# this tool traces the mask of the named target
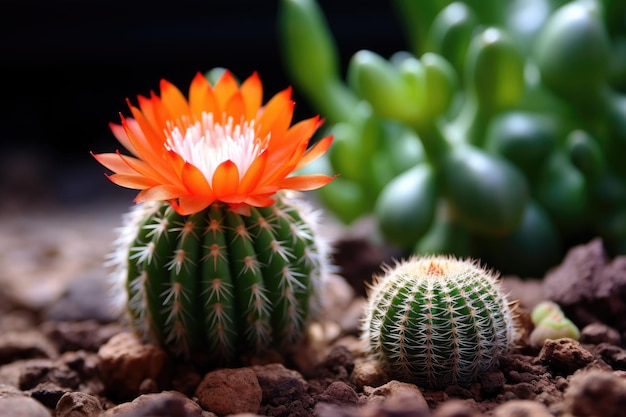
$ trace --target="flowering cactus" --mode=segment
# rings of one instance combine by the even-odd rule
[[[376,279],[370,290],[368,308],[364,319],[362,336],[368,345],[368,352],[388,369],[392,376],[424,386],[435,388],[454,384],[467,385],[475,381],[478,376],[490,371],[497,365],[499,357],[508,350],[515,337],[515,330],[511,304],[500,290],[496,275],[470,261],[441,256],[413,257],[387,269],[385,275]]]
[[[319,239],[316,215],[294,190],[315,189],[329,182],[333,177],[315,174],[292,176],[292,172],[306,165],[328,149],[333,138],[325,137],[309,148],[309,140],[321,122],[317,117],[305,120],[290,127],[293,110],[290,89],[283,90],[262,107],[262,85],[256,73],[239,85],[230,72],[226,71],[213,86],[201,73],[192,80],[188,101],[179,90],[167,81],[161,81],[161,98],[153,93],[150,98],[139,96],[139,108],[129,105],[133,116],[110,126],[116,137],[134,156],[127,156],[119,153],[94,155],[99,162],[114,172],[109,178],[118,185],[141,190],[135,199],[138,204],[128,213],[112,258],[117,282],[125,286],[125,300],[131,323],[140,335],[161,345],[176,357],[213,366],[226,366],[236,362],[241,353],[257,353],[272,347],[286,353],[304,339],[307,324],[319,302],[319,289],[328,265],[327,246]]]

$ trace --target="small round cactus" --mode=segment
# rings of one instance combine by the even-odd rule
[[[216,203],[193,215],[180,215],[167,202],[149,202],[138,205],[128,214],[126,226],[121,229],[114,258],[116,266],[115,277],[126,286],[126,304],[131,323],[140,335],[161,345],[176,357],[191,359],[209,367],[233,365],[240,354],[257,353],[272,347],[285,353],[298,345],[304,337],[308,320],[316,313],[321,282],[328,266],[327,248],[317,234],[315,212],[310,210],[307,204],[293,195],[280,192],[274,205],[267,207],[250,207],[250,215],[237,213],[226,204]]]
[[[497,275],[471,260],[461,260],[446,256],[415,257],[399,262],[393,267],[387,266],[384,275],[376,278],[369,291],[368,306],[363,322],[362,335],[368,345],[367,351],[375,358],[380,361],[393,377],[431,388],[441,387],[452,384],[467,385],[475,381],[479,375],[488,372],[497,366],[498,359],[513,343],[515,335],[514,319],[511,305],[500,290]]]

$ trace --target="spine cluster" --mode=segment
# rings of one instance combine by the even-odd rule
[[[435,257],[414,257],[387,269],[385,275],[377,278],[370,290],[368,306],[363,323],[363,337],[368,345],[368,351],[387,368],[391,375],[397,378],[431,388],[442,387],[452,384],[467,385],[475,381],[478,376],[491,370],[497,365],[499,356],[508,350],[514,339],[515,331],[511,306],[499,288],[499,283],[496,276],[474,262],[439,256]]]
[[[294,348],[303,339],[309,318],[315,314],[321,281],[327,266],[326,250],[316,235],[316,219],[303,202],[282,195],[274,206],[262,208],[250,207],[249,215],[239,214],[224,204],[213,204],[202,212],[182,217],[167,203],[144,203],[129,213],[129,220],[119,239],[115,258],[118,266],[116,274],[126,284],[126,303],[132,325],[140,335],[161,345],[175,356],[197,360],[210,366],[226,366],[234,363],[241,353],[256,353],[272,347],[284,352]]]

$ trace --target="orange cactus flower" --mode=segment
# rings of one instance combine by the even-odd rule
[[[263,92],[261,80],[256,72],[240,84],[227,70],[213,87],[202,73],[198,73],[192,80],[187,99],[176,86],[165,80],[160,83],[161,96],[151,93],[150,97],[138,96],[138,108],[128,102],[132,117],[121,116],[121,124],[110,123],[110,128],[117,139],[133,156],[114,153],[93,154],[96,160],[114,173],[107,177],[115,184],[140,191],[134,202],[157,201],[169,201],[180,215],[197,213],[216,201],[226,203],[243,214],[252,206],[265,207],[274,204],[272,197],[280,189],[301,190],[313,190],[326,184],[334,178],[323,174],[290,175],[326,152],[332,141],[332,136],[325,137],[309,148],[310,139],[321,124],[319,116],[291,125],[294,105],[291,96],[291,88],[287,88],[273,96],[266,104],[262,105]]]

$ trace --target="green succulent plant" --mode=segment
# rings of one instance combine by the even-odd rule
[[[531,312],[531,320],[534,326],[535,326],[529,336],[529,342],[532,347],[539,348],[543,346],[546,340],[554,340],[562,338],[570,338],[576,340],[580,339],[580,332],[577,326],[569,319],[565,315],[559,305],[551,301],[543,301],[535,306]]]
[[[451,384],[468,385],[475,381],[478,376],[494,369],[497,365],[500,356],[508,350],[514,341],[516,330],[514,323],[513,307],[499,287],[497,275],[471,260],[463,260],[446,256],[413,257],[386,268],[385,274],[376,278],[370,289],[367,309],[362,325],[362,336],[367,344],[367,351],[386,368],[393,377],[432,388],[443,387]]]
[[[262,352],[271,348],[287,354],[305,338],[307,322],[318,312],[320,304],[319,293],[323,278],[329,268],[327,247],[317,234],[316,212],[310,209],[304,200],[281,192],[273,206],[259,208],[251,207],[249,215],[238,214],[226,204],[215,203],[200,212],[190,215],[179,215],[168,202],[151,202],[140,204],[128,212],[126,224],[121,230],[114,255],[116,280],[125,286],[126,304],[131,324],[139,335],[162,346],[175,357],[190,359],[207,366],[226,366],[235,364],[241,354]]]

